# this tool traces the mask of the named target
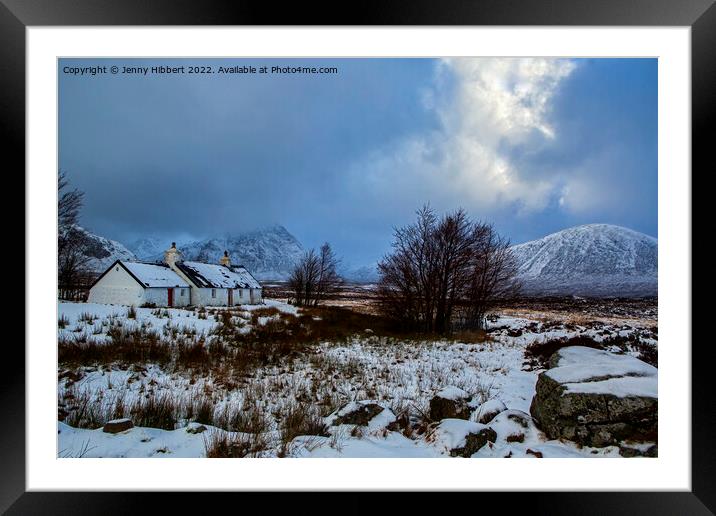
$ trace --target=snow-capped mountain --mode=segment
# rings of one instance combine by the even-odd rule
[[[164,239],[152,237],[144,237],[146,238],[141,238],[127,245],[127,248],[131,250],[138,259],[143,260],[152,258],[161,254],[172,244]]]
[[[629,297],[657,295],[658,243],[656,238],[619,226],[604,224],[589,224],[563,230],[540,239],[517,245],[512,247],[518,266],[518,274],[523,284],[523,292],[527,294],[613,296]]]
[[[358,283],[373,283],[378,281],[379,277],[377,265],[354,267],[350,265],[345,265],[347,266],[339,267],[338,272],[346,281]]]
[[[132,252],[119,242],[94,234],[79,226],[74,226],[67,230],[72,232],[71,238],[76,238],[81,242],[81,246],[88,261],[86,264],[87,269],[94,272],[104,272],[115,260],[136,260],[135,256]]]
[[[226,249],[233,264],[245,266],[258,280],[278,280],[287,279],[293,266],[300,258],[304,251],[300,242],[280,224],[269,227],[232,235],[210,238],[192,243],[176,244],[184,260],[199,261],[209,263],[218,263]],[[171,244],[161,241],[151,238],[139,240],[134,252],[141,258],[148,261],[162,261],[163,251]],[[150,255],[149,250],[154,250]]]

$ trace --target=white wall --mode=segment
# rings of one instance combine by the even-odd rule
[[[90,290],[88,297],[88,302],[106,304],[118,304],[139,306],[145,302],[144,297],[145,289],[133,278],[129,274],[123,267],[116,265],[103,276]]]
[[[191,293],[192,289],[189,287],[180,288],[179,286],[174,289],[174,295],[173,299],[174,303],[174,306],[187,306],[192,304],[191,297]],[[182,297],[181,293],[182,289],[184,291],[184,295]]]
[[[168,288],[164,287],[159,288],[149,288],[145,289],[145,302],[154,304],[161,307],[165,307],[168,306]],[[190,288],[184,288],[184,296],[181,296],[181,292],[182,288],[178,287],[173,287],[173,307],[178,307],[190,305]]]
[[[233,299],[234,305],[250,304],[250,296],[249,289],[234,289]]]
[[[228,306],[228,293],[226,288],[216,288],[215,291],[216,297],[212,297],[212,288],[192,288],[192,304],[199,306]]]

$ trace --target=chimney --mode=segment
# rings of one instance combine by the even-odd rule
[[[220,264],[227,267],[230,267],[231,265],[230,259],[228,255],[228,251],[225,250],[224,253],[223,257],[220,260]]]
[[[172,242],[171,248],[164,252],[164,262],[172,268],[176,262],[181,260],[181,254],[176,248],[176,243]]]

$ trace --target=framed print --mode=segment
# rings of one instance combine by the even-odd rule
[[[3,506],[11,512],[93,510],[141,508],[146,501],[125,491],[409,491],[524,492],[518,503],[551,513],[712,513],[713,466],[707,350],[692,343],[692,168],[701,166],[712,132],[715,12],[711,1],[614,3],[532,2],[516,4],[368,5],[350,21],[328,11],[266,11],[255,4],[141,7],[110,3],[6,2],[2,9],[3,114],[9,145],[26,171],[25,368],[8,371],[2,397],[14,423],[3,428]]]

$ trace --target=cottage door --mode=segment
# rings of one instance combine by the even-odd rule
[[[168,288],[168,301],[167,303],[168,307],[173,307],[173,288]]]
[[[230,287],[228,290],[227,288],[228,296],[228,304],[229,306],[233,306],[233,291]]]

